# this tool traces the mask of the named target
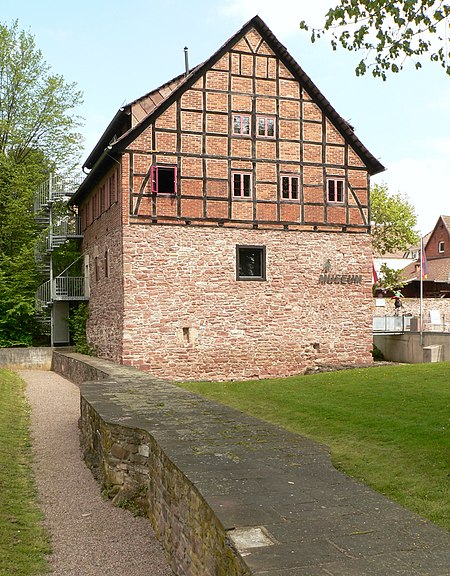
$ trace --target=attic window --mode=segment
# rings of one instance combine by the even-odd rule
[[[177,190],[177,168],[173,166],[160,165],[151,167],[151,189],[152,193],[161,194],[176,194]]]
[[[233,124],[232,131],[233,129],[233,134],[238,135],[250,135],[250,116],[246,115],[234,114],[233,117]]]
[[[444,254],[445,249],[445,245],[444,241],[440,241],[438,247],[438,252],[442,254],[443,252]]]
[[[327,201],[331,203],[344,203],[344,197],[345,183],[344,179],[338,178],[331,178],[327,180]]]
[[[275,138],[275,119],[272,117],[257,116],[257,132],[258,136],[270,138]]]

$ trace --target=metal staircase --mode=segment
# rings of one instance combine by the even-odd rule
[[[68,208],[67,201],[77,189],[82,180],[67,179],[51,173],[49,178],[39,186],[34,199],[34,207],[35,221],[44,229],[35,244],[35,259],[37,267],[45,281],[38,289],[36,293],[36,316],[50,336],[52,344],[69,344],[69,335],[67,322],[70,302],[88,300],[89,291],[86,277],[78,275],[72,275],[72,270],[78,259],[62,272],[55,276],[53,262],[54,252],[71,240],[82,240],[80,217]]]

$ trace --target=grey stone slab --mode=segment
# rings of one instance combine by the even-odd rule
[[[324,539],[318,539],[286,544],[284,543],[264,548],[256,549],[245,557],[246,562],[256,575],[262,571],[299,568],[315,567],[319,567],[323,564],[342,560],[342,552]]]
[[[105,419],[119,426],[136,427],[149,432],[169,459],[194,485],[226,529],[261,527],[274,537],[276,544],[246,552],[245,559],[255,575],[301,576],[450,576],[450,537],[447,533],[337,470],[332,465],[327,447],[282,429],[180,389],[169,383],[124,367],[117,367],[106,381],[81,385],[82,392]]]
[[[403,562],[391,554],[380,554],[367,558],[354,558],[344,557],[340,560],[336,562],[326,563],[322,563],[321,566],[327,576],[432,576],[427,572],[419,572],[406,563]]]
[[[282,519],[277,513],[269,510],[261,503],[257,505],[249,505],[242,499],[238,497],[229,497],[213,496],[208,499],[208,503],[226,530],[229,530],[238,527],[266,526],[272,520],[282,521]]]

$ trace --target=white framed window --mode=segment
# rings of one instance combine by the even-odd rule
[[[281,175],[281,196],[283,200],[299,200],[299,176],[295,175]]]
[[[246,136],[250,135],[250,131],[251,121],[250,115],[242,114],[233,114],[232,131],[234,135],[241,135]]]
[[[233,172],[232,177],[232,193],[233,197],[250,198],[251,196],[251,174],[247,173],[239,172]]]
[[[327,201],[330,203],[344,203],[345,199],[345,180],[342,178],[327,178]]]
[[[442,254],[445,250],[445,243],[444,241],[440,241],[438,245],[438,252]]]
[[[268,116],[257,116],[257,123],[256,121],[257,129],[257,135],[262,137],[271,138],[275,138],[275,118]]]

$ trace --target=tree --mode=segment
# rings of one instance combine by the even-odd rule
[[[380,256],[392,252],[400,250],[406,250],[418,242],[419,238],[417,233],[414,229],[417,224],[417,216],[413,207],[404,196],[398,193],[390,195],[387,187],[384,183],[380,185],[374,185],[371,190],[371,218],[373,223],[372,228],[372,240],[374,253]]]
[[[388,72],[398,73],[402,68],[405,61],[410,58],[414,59],[416,69],[422,66],[420,60],[423,55],[429,55],[430,60],[439,63],[445,70],[446,74],[450,75],[450,51],[446,31],[449,25],[447,19],[450,15],[450,4],[440,0],[342,0],[339,4],[327,12],[324,28],[311,28],[304,20],[300,24],[300,28],[311,32],[311,41],[313,42],[327,32],[331,30],[331,45],[335,51],[339,43],[349,51],[365,50],[366,54],[357,65],[355,71],[358,76],[363,75],[371,68],[374,76],[386,80]]]
[[[81,120],[73,111],[81,102],[81,93],[76,90],[74,84],[67,84],[62,77],[51,73],[31,35],[19,30],[17,20],[10,27],[0,24],[0,346],[29,345],[36,334],[36,325],[34,319],[34,293],[40,281],[34,262],[34,243],[38,233],[33,213],[33,196],[39,184],[48,177],[50,171],[70,172],[77,162],[81,146],[81,136],[77,131]]]
[[[66,83],[62,76],[50,73],[50,68],[43,58],[41,51],[36,48],[34,37],[30,34],[19,30],[17,20],[10,27],[0,24],[0,154],[9,156],[18,164],[25,160],[34,150],[39,150],[48,161],[59,167],[72,168],[78,159],[81,143],[81,135],[77,131],[82,119],[71,111],[81,104],[82,96],[73,83]]]

